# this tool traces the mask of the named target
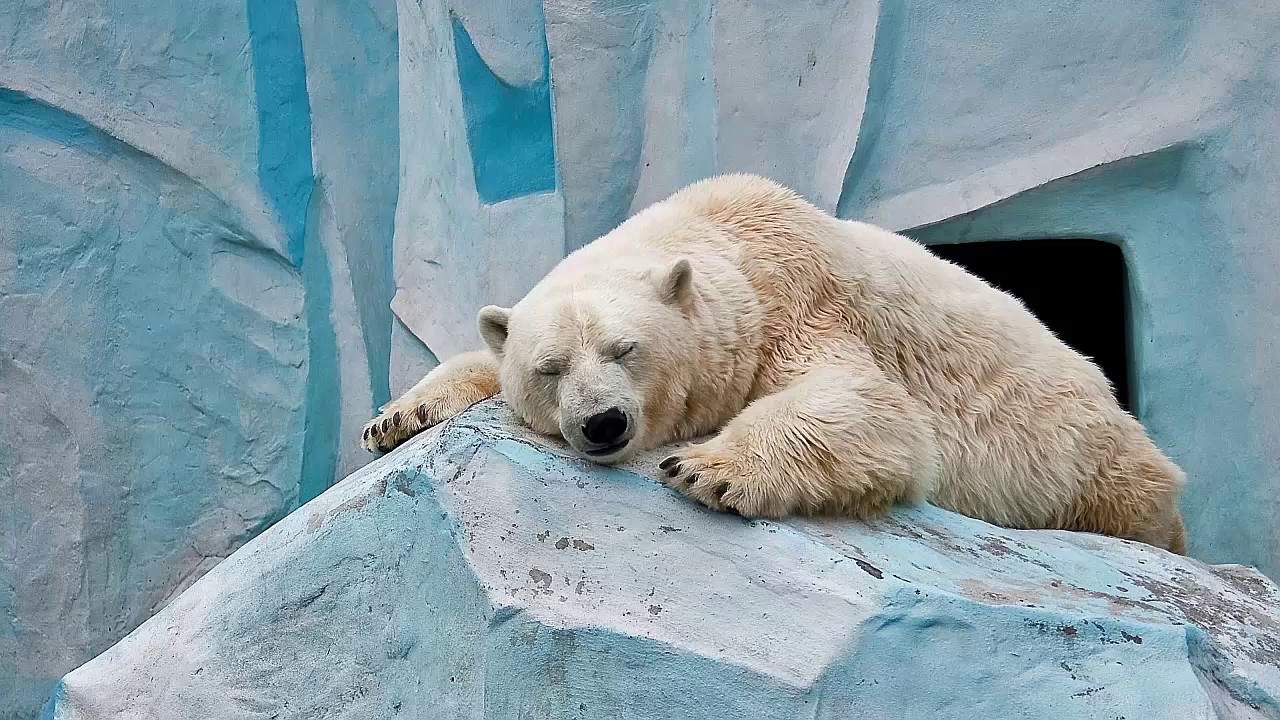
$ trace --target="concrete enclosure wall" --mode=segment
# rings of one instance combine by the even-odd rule
[[[477,343],[473,315],[485,302],[512,303],[562,256],[685,183],[721,171],[764,172],[844,217],[869,219],[931,243],[1085,237],[1119,244],[1128,267],[1129,362],[1135,411],[1192,479],[1184,504],[1195,557],[1256,565],[1280,576],[1280,399],[1274,341],[1280,336],[1280,242],[1270,224],[1280,213],[1280,6],[1266,0],[1211,3],[1189,0],[970,2],[615,0],[326,0],[59,3],[10,0],[0,18],[0,290],[0,720],[31,717],[56,679],[116,641],[245,541],[370,458],[357,447],[358,428],[372,411],[438,361]]]

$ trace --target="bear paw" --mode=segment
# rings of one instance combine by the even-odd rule
[[[717,450],[701,444],[684,449],[663,460],[658,467],[665,473],[664,484],[679,491],[708,508],[749,517],[778,517],[788,514],[795,504],[781,483],[771,481],[767,474],[743,461],[740,453]]]
[[[457,415],[485,397],[483,393],[465,384],[452,383],[431,383],[421,392],[413,392],[383,407],[381,413],[367,424],[362,433],[362,446],[370,452],[389,452],[415,435]]]
[[[361,445],[371,452],[388,452],[413,436],[461,413],[473,405],[498,393],[499,389],[494,361],[488,353],[474,352],[460,355],[435,368],[421,381],[400,398],[381,408],[381,413],[363,428]]]
[[[441,417],[425,402],[414,404],[406,403],[402,400],[386,405],[383,412],[365,425],[362,434],[362,447],[371,452],[388,452],[418,433],[446,419]]]

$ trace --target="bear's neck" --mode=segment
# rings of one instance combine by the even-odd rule
[[[722,426],[749,402],[760,367],[761,350],[764,343],[764,313],[755,289],[733,265],[720,257],[704,257],[695,260],[694,301],[688,315],[693,343],[691,355],[684,364],[687,371],[680,384],[684,389],[684,410],[675,414],[681,419],[672,434],[678,438],[689,439],[710,433]]]

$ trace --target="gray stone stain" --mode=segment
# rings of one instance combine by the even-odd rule
[[[529,570],[529,577],[533,580],[535,587],[539,590],[549,590],[552,580],[552,576],[545,572],[536,568]]]

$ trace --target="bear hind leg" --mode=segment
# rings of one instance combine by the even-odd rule
[[[1099,444],[1098,454],[1103,460],[1069,510],[1066,522],[1059,525],[1064,529],[1096,533],[1140,542],[1184,555],[1187,549],[1186,532],[1178,506],[1178,498],[1185,481],[1184,473],[1149,442],[1139,429],[1130,428],[1130,434],[1117,440]]]

